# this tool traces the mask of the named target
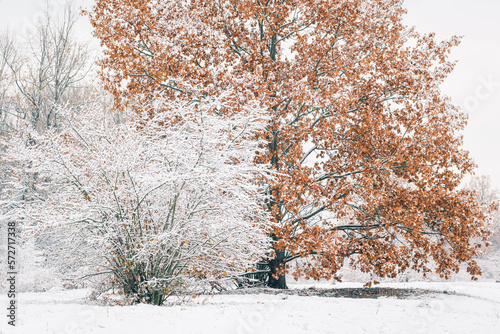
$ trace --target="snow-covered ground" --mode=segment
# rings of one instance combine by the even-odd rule
[[[197,297],[188,305],[164,307],[145,305],[123,306],[93,306],[86,297],[88,290],[55,291],[43,293],[21,293],[18,299],[19,309],[16,329],[8,326],[5,314],[0,325],[2,334],[19,333],[34,334],[53,333],[60,334],[95,333],[118,334],[138,333],[142,334],[157,333],[181,334],[186,333],[220,334],[279,333],[293,334],[298,333],[318,334],[329,333],[341,334],[372,333],[455,333],[500,334],[500,283],[403,283],[385,284],[381,286],[403,288],[422,288],[451,291],[460,294],[435,294],[405,299],[386,298],[374,299],[359,299],[273,295],[222,295],[211,297]],[[334,287],[361,287],[356,283],[341,283]],[[0,304],[6,306],[8,301],[5,294],[0,299]],[[311,285],[296,284],[293,288],[311,287]],[[315,284],[319,287],[332,288],[331,284]]]

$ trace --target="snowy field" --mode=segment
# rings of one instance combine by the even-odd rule
[[[6,324],[5,315],[0,328],[3,334],[16,333],[36,334],[49,333],[61,334],[112,333],[126,334],[131,333],[170,333],[174,334],[189,333],[218,334],[285,333],[289,334],[302,333],[320,334],[327,333],[399,333],[470,333],[487,334],[500,333],[500,283],[427,283],[385,284],[381,286],[403,288],[422,288],[453,292],[460,295],[444,294],[434,294],[404,299],[387,298],[373,299],[359,299],[273,295],[229,295],[195,298],[190,305],[165,307],[158,307],[146,305],[122,306],[95,306],[86,298],[88,290],[53,291],[42,293],[24,293],[19,295],[18,325],[14,329]],[[334,287],[361,287],[361,284],[341,283]],[[1,296],[1,304],[7,306],[7,296]],[[311,285],[296,285],[292,288],[310,287]],[[332,288],[332,285],[315,285],[319,287]]]

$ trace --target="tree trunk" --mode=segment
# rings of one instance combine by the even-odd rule
[[[272,288],[281,289],[288,289],[286,282],[286,278],[283,272],[285,265],[285,251],[275,251],[276,257],[269,261],[269,265],[270,273],[268,279],[267,285]]]

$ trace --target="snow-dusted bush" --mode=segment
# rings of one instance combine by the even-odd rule
[[[222,280],[245,271],[266,253],[269,244],[265,232],[267,216],[259,200],[262,192],[258,180],[268,173],[265,167],[254,163],[254,156],[264,144],[254,139],[255,133],[265,124],[257,108],[233,114],[227,110],[223,114],[212,111],[222,106],[220,100],[207,98],[195,103],[172,105],[152,113],[146,118],[137,116],[117,124],[99,104],[92,104],[65,119],[64,130],[40,135],[25,131],[22,139],[12,140],[7,156],[12,161],[25,161],[17,172],[21,183],[26,175],[32,175],[34,182],[27,189],[21,207],[10,211],[11,218],[22,222],[23,233],[43,239],[57,261],[64,260],[68,272],[88,275],[111,274],[129,296],[160,305],[166,297],[180,291],[192,280]]]
[[[17,247],[17,257],[19,265],[19,277],[17,289],[18,292],[24,292],[28,291],[35,292],[41,292],[48,291],[53,288],[59,287],[63,285],[61,272],[59,272],[58,268],[51,263],[46,262],[47,258],[41,249],[35,246],[35,239],[29,239]]]

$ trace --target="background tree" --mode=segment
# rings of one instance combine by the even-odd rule
[[[58,118],[55,112],[59,106],[78,99],[78,91],[86,87],[84,80],[91,69],[91,52],[87,43],[80,42],[74,36],[74,26],[80,16],[72,9],[71,5],[67,5],[61,18],[52,18],[47,10],[36,26],[36,30],[23,41],[12,41],[9,53],[4,53],[3,60],[8,66],[12,74],[16,89],[16,97],[17,105],[11,109],[17,113],[19,117],[27,119],[40,130],[57,126]]]
[[[474,192],[478,204],[486,214],[488,212],[492,215],[492,219],[489,223],[489,228],[492,230],[493,234],[489,241],[491,245],[483,255],[479,258],[478,262],[481,266],[484,272],[483,276],[487,279],[493,279],[496,281],[500,281],[500,212],[498,209],[498,204],[500,199],[498,189],[492,187],[490,176],[485,175],[473,176],[470,181],[466,184],[466,188]]]
[[[0,135],[4,135],[10,126],[10,119],[13,115],[11,111],[12,99],[11,92],[13,81],[12,75],[8,64],[11,62],[15,52],[15,48],[13,40],[9,33],[5,33],[0,36]]]
[[[13,174],[14,170],[29,166],[28,155],[24,161],[19,160],[14,164],[6,158],[5,149],[14,144],[25,145],[32,143],[33,138],[24,136],[25,142],[21,143],[16,138],[22,131],[25,136],[34,128],[41,133],[59,126],[59,117],[56,112],[63,105],[67,106],[66,110],[73,110],[70,105],[76,109],[90,93],[95,93],[97,89],[89,83],[91,68],[91,53],[87,44],[78,40],[74,35],[75,25],[78,19],[78,15],[68,3],[62,16],[50,16],[48,7],[40,20],[34,23],[34,29],[25,36],[20,36],[6,32],[0,36],[0,221],[5,222],[12,218],[12,210],[25,200],[34,183],[38,182],[36,174]],[[48,265],[42,253],[49,253],[56,241],[64,236],[45,235],[29,241],[24,240],[20,246],[26,268],[19,268],[22,275],[20,289],[27,288],[31,290],[45,289],[57,281],[56,276],[68,268]],[[31,127],[25,128],[27,121]]]
[[[484,211],[488,211],[492,206],[495,209],[491,211],[493,218],[490,223],[494,233],[491,239],[493,251],[500,251],[500,211],[498,210],[499,194],[499,190],[492,187],[490,176],[484,175],[479,176],[474,176],[467,185],[467,188],[474,191],[476,199],[479,205],[482,206]]]
[[[297,264],[294,274],[315,278],[332,278],[348,259],[351,266],[378,276],[394,276],[410,267],[425,274],[432,270],[447,278],[465,261],[473,278],[481,273],[475,260],[488,233],[485,223],[488,218],[479,208],[471,191],[457,189],[461,179],[474,168],[458,133],[465,125],[467,116],[440,93],[440,85],[455,65],[447,60],[450,49],[459,43],[459,37],[437,43],[432,35],[422,35],[402,24],[403,0],[322,0],[262,1],[258,0],[150,1],[97,0],[90,15],[95,35],[105,47],[100,63],[105,86],[115,97],[115,108],[133,107],[140,114],[159,97],[189,101],[194,98],[193,87],[207,95],[230,90],[233,110],[251,103],[266,108],[270,120],[261,135],[267,142],[267,151],[258,158],[261,163],[270,163],[279,175],[269,186],[268,210],[273,216],[270,234],[274,251],[264,265],[268,286],[286,288],[285,273],[291,261],[300,257],[308,259]]]

